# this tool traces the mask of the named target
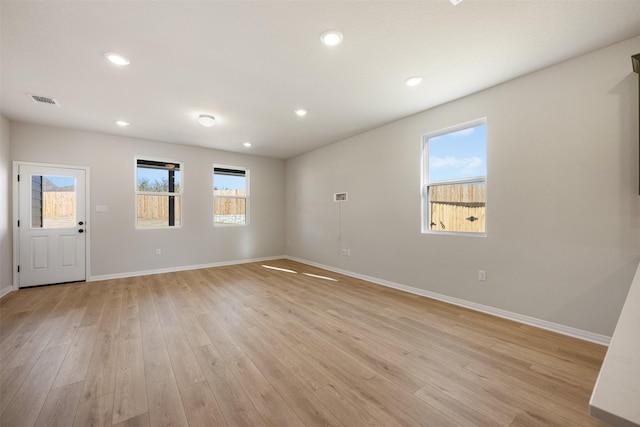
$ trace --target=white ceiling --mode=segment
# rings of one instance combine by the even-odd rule
[[[52,125],[281,158],[289,158],[590,51],[640,35],[640,0],[491,1],[465,0],[455,7],[447,0],[397,1],[197,1],[45,1],[0,1],[1,113],[11,120]],[[338,29],[345,35],[341,46],[330,48],[319,43],[320,33],[327,29]],[[122,69],[107,62],[102,55],[109,50],[123,53],[132,63]],[[31,102],[26,93],[53,97],[60,102],[61,108]],[[212,129],[200,126],[196,119],[200,113],[213,114],[219,121]],[[405,78],[414,75],[424,76],[423,84],[412,88],[404,85]],[[310,112],[302,119],[292,112],[302,106]],[[132,126],[120,129],[113,122],[125,118]],[[241,146],[246,140],[254,144],[249,150]]]

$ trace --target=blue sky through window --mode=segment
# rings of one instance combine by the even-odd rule
[[[73,177],[59,176],[54,176],[48,175],[43,178],[47,179],[53,184],[57,187],[61,188],[68,187],[74,187],[75,185],[75,178]]]
[[[236,176],[220,174],[214,174],[214,178],[213,183],[215,189],[222,190],[246,190],[246,177],[242,176]]]
[[[150,185],[156,182],[161,183],[164,181],[168,182],[168,178],[169,174],[167,169],[147,168],[139,166],[137,168],[137,183],[138,185],[146,179]],[[174,183],[178,188],[180,185],[181,177],[180,170],[176,170],[174,173]]]
[[[449,180],[456,180],[475,177],[486,176],[486,123],[477,126],[433,137],[428,139],[429,161],[428,170],[430,182]]]

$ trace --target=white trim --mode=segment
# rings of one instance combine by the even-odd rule
[[[486,176],[478,176],[474,177],[459,179],[454,179],[435,181],[429,182],[425,184],[425,187],[436,186],[448,185],[465,184],[482,183],[486,183]]]
[[[394,282],[344,270],[298,258],[290,256],[286,256],[287,259],[359,279],[414,294],[426,297],[462,307],[532,326],[602,345],[608,346],[610,342],[611,337],[590,332],[532,317],[485,305],[428,291]]]
[[[428,133],[423,134],[423,137],[432,138],[447,134],[453,133],[481,125],[482,124],[486,124],[487,118],[486,116],[475,119],[454,125],[434,131],[426,132]]]
[[[19,172],[19,166],[23,162],[13,161],[12,168],[12,176],[11,178],[13,182],[12,189],[12,220],[13,242],[13,262],[12,264],[13,290],[19,290],[19,274],[16,272],[19,264],[19,252],[20,248],[19,241],[19,230],[17,223],[19,216],[19,200],[18,196],[19,186],[18,178]]]
[[[19,290],[19,273],[17,273],[17,268],[19,264],[20,243],[19,228],[17,224],[19,217],[19,187],[18,178],[20,166],[51,167],[56,168],[84,170],[85,174],[85,258],[85,281],[91,276],[91,227],[90,190],[91,186],[90,173],[90,166],[85,166],[58,164],[37,162],[19,161],[12,161],[12,178],[13,182],[12,193],[13,214],[12,218],[13,236],[13,290]],[[0,298],[5,295],[0,294]]]
[[[487,116],[481,118],[436,131],[433,131],[422,135],[421,144],[421,208],[421,220],[422,234],[429,235],[437,235],[437,234],[480,237],[487,237],[487,224],[486,220],[488,207],[487,184],[488,166],[485,165],[486,171],[484,176],[454,179],[431,181],[429,177],[429,143],[430,139],[464,130],[478,127],[484,125],[488,130],[487,121]],[[445,185],[464,184],[468,184],[472,183],[484,183],[485,187],[485,233],[454,231],[441,231],[436,229],[432,229],[430,223],[431,211],[430,213],[431,205],[429,197],[429,187]],[[485,134],[485,161],[487,157],[487,139]]]
[[[640,377],[640,315],[637,308],[640,304],[640,264],[633,279],[624,303],[612,337],[611,343],[602,364],[589,401],[589,412],[591,416],[598,418],[613,426],[640,426],[640,414],[637,404],[640,400],[640,389],[638,385]]]
[[[251,213],[250,204],[250,188],[251,184],[250,175],[250,168],[245,167],[217,164],[213,163],[212,182],[212,196],[213,206],[215,206],[215,199],[228,198],[241,199],[245,199],[245,223],[240,224],[230,223],[215,223],[215,212],[213,212],[212,221],[213,228],[220,227],[244,227],[250,225],[250,211]],[[245,192],[245,196],[220,195],[216,196],[215,193],[215,168],[243,171],[245,172],[245,181],[246,187]]]
[[[283,254],[279,256],[267,257],[247,259],[228,261],[213,263],[171,267],[158,269],[128,272],[102,275],[91,276],[87,281],[91,282],[95,281],[115,279],[132,277],[164,273],[192,270],[216,267],[250,263],[276,260],[286,258]]]
[[[2,289],[0,289],[0,298],[4,297],[5,296],[11,292],[15,290],[12,285],[8,285],[10,286],[7,286]]]
[[[184,162],[182,161],[171,160],[164,158],[150,156],[134,155],[134,201],[135,205],[134,214],[134,230],[180,229],[183,225],[183,209],[184,169]],[[153,226],[143,227],[138,226],[138,195],[164,196],[168,197],[172,196],[180,198],[180,225]],[[138,186],[137,182],[138,178],[138,160],[170,163],[179,165],[180,177],[180,192],[150,192],[138,191]]]

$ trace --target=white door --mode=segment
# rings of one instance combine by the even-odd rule
[[[86,280],[85,257],[86,233],[85,203],[86,197],[85,169],[79,169],[31,165],[19,165],[18,197],[19,201],[18,223],[19,241],[19,287],[24,287]]]

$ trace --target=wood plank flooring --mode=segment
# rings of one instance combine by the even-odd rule
[[[588,415],[588,400],[605,352],[604,347],[289,261],[266,262],[87,283],[43,287],[16,291],[0,300],[0,426],[300,426],[594,426],[602,424]]]

